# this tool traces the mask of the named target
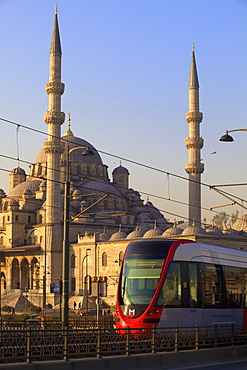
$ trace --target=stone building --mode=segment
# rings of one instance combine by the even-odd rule
[[[63,136],[60,131],[66,117],[61,110],[61,100],[64,90],[64,85],[61,81],[62,63],[62,54],[57,15],[55,15],[50,52],[50,76],[45,88],[49,98],[49,109],[43,117],[48,129],[47,138],[30,168],[29,176],[19,166],[10,173],[10,190],[8,195],[0,188],[0,251],[1,305],[7,304],[13,306],[23,297],[33,304],[44,307],[49,303],[54,306],[60,302],[59,288],[62,272],[62,254],[64,215],[65,206],[69,198],[69,240],[70,246],[69,267],[70,271],[69,288],[71,301],[82,302],[89,280],[102,279],[107,281],[107,295],[104,300],[108,306],[114,306],[118,274],[126,246],[130,241],[145,238],[187,238],[210,244],[246,249],[246,216],[238,220],[232,231],[227,229],[225,235],[216,230],[205,231],[200,225],[200,212],[194,213],[195,205],[200,206],[200,177],[203,167],[200,163],[200,152],[203,142],[199,134],[199,126],[202,116],[199,110],[198,81],[193,50],[190,84],[190,111],[187,116],[190,127],[190,137],[185,141],[189,152],[189,162],[186,166],[186,171],[198,182],[189,188],[189,202],[192,207],[188,217],[196,222],[183,232],[176,224],[175,228],[150,201],[145,202],[137,191],[130,187],[130,172],[121,164],[112,171],[112,181],[108,173],[108,168],[93,145],[82,138],[75,136],[71,128],[71,120],[69,115],[67,129]],[[69,195],[65,194],[64,186],[69,171]],[[93,155],[83,156],[85,150],[90,150]]]
[[[144,202],[139,193],[130,187],[130,172],[121,164],[112,171],[112,181],[109,177],[107,165],[103,163],[101,158],[95,147],[90,143],[83,139],[74,135],[71,129],[71,120],[69,114],[67,131],[61,136],[61,128],[65,119],[65,115],[61,110],[61,98],[64,92],[64,85],[61,81],[62,69],[62,54],[57,13],[55,16],[50,51],[50,68],[49,81],[46,85],[46,91],[49,101],[48,105],[49,109],[44,116],[44,120],[47,125],[48,131],[47,138],[30,169],[29,177],[19,165],[10,173],[10,190],[8,195],[0,188],[0,250],[2,258],[1,273],[3,303],[5,298],[17,297],[24,294],[34,304],[43,306],[50,302],[53,306],[60,301],[58,288],[62,273],[63,216],[64,208],[66,174],[69,168],[70,190],[69,194],[70,206],[69,210],[70,224],[69,231],[71,243],[75,243],[79,234],[86,232],[102,234],[106,230],[110,235],[120,231],[128,234],[139,225],[144,229],[149,229],[156,224],[163,230],[172,226],[158,209],[150,201]],[[74,292],[73,267],[71,269],[70,290],[72,296]],[[82,156],[87,147],[94,154],[90,156]],[[76,254],[75,259],[81,258]]]

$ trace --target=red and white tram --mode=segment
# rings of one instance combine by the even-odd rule
[[[247,325],[247,253],[243,251],[197,243],[189,240],[147,239],[147,240],[132,242],[127,246],[120,274],[117,297],[116,316],[116,328],[132,328],[143,329],[152,327],[185,326],[224,324]]]

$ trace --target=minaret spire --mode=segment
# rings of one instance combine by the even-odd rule
[[[192,56],[190,69],[189,86],[189,111],[186,115],[186,120],[189,124],[189,136],[186,140],[186,147],[188,150],[188,162],[185,166],[185,170],[189,175],[189,223],[191,225],[194,219],[195,224],[201,226],[201,174],[204,170],[204,165],[201,161],[201,156],[200,152],[203,146],[203,140],[200,136],[200,123],[203,118],[203,114],[199,110],[199,83],[196,65],[194,47],[193,43],[192,50]]]

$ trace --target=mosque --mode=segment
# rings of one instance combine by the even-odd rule
[[[44,119],[48,129],[47,138],[31,167],[29,177],[21,167],[14,168],[10,174],[10,190],[7,194],[0,188],[0,282],[1,305],[17,306],[19,301],[24,300],[26,305],[35,305],[44,308],[49,304],[55,307],[60,301],[60,284],[62,272],[62,253],[64,220],[67,216],[64,211],[68,205],[67,212],[69,216],[69,243],[70,247],[69,262],[69,288],[70,302],[82,303],[88,281],[107,281],[107,292],[104,300],[107,307],[114,307],[118,274],[125,248],[130,241],[142,238],[188,238],[210,244],[220,245],[247,250],[247,215],[242,216],[230,230],[221,231],[214,228],[206,230],[201,227],[201,211],[200,176],[204,169],[200,156],[200,152],[203,146],[203,140],[200,136],[200,123],[203,117],[199,110],[199,88],[194,49],[192,55],[189,85],[189,112],[185,115],[189,126],[189,137],[185,140],[189,155],[189,161],[184,167],[189,176],[189,226],[184,230],[166,220],[163,214],[149,201],[145,202],[137,191],[129,187],[130,173],[122,164],[113,170],[111,181],[108,174],[108,168],[93,145],[85,140],[75,136],[72,130],[70,114],[68,118],[67,131],[61,136],[61,127],[65,120],[65,115],[61,110],[61,98],[64,92],[64,85],[61,81],[62,55],[57,13],[55,16],[50,51],[50,74],[46,89],[49,99],[49,110],[45,112]]]

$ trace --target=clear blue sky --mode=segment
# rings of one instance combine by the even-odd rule
[[[59,9],[58,14],[63,53],[62,81],[66,84],[66,91],[62,98],[62,112],[71,112],[72,128],[75,135],[89,141],[99,150],[116,155],[188,178],[183,166],[189,161],[185,141],[188,136],[188,125],[184,117],[188,109],[188,83],[192,43],[195,43],[195,52],[200,85],[200,110],[205,115],[201,125],[201,135],[205,140],[202,155],[205,170],[202,176],[202,182],[210,185],[235,183],[247,183],[247,132],[233,133],[235,141],[230,144],[220,143],[218,139],[228,129],[247,128],[247,42],[247,0],[238,0],[62,0],[58,2]],[[46,132],[47,128],[42,116],[48,108],[48,98],[45,92],[45,85],[48,81],[49,65],[49,51],[56,3],[49,0],[0,0],[0,86],[1,94],[0,105],[1,117]],[[123,161],[123,165],[130,170],[130,187],[140,191],[144,200],[148,197],[143,192],[187,203],[188,184],[186,180],[182,180],[140,167]],[[18,135],[20,158],[33,163],[46,137],[21,128]],[[12,157],[17,157],[16,128],[1,121],[0,153]],[[167,200],[157,199],[150,195],[150,200],[161,209],[167,218],[185,219],[187,215],[187,206]],[[202,206],[206,209],[231,202],[203,186],[202,191]],[[247,199],[246,185],[223,189],[242,198]],[[120,162],[114,157],[102,155],[103,162],[109,166],[109,175]],[[17,162],[0,157],[0,168],[10,170],[17,166]],[[8,193],[9,173],[1,170],[1,187]],[[218,210],[231,213],[241,208],[232,205]],[[210,220],[215,214],[203,209],[202,216]],[[28,171],[28,166],[21,162],[22,167]],[[61,131],[66,132],[66,123]],[[178,214],[179,218],[168,213]]]

